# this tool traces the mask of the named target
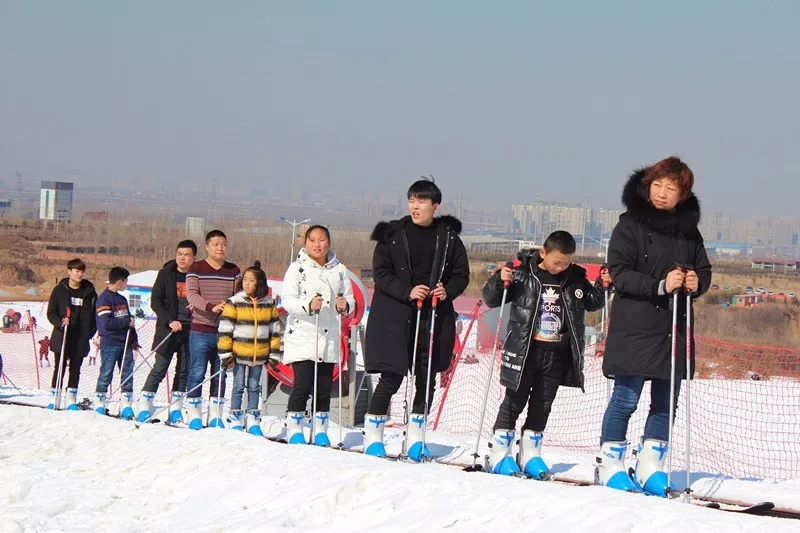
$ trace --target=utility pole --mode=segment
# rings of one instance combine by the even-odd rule
[[[279,220],[287,223],[292,226],[291,240],[290,247],[290,258],[289,265],[294,261],[294,245],[296,237],[296,227],[303,224],[310,222],[312,220],[309,218],[298,222],[296,219],[289,221],[286,217],[280,216]]]
[[[16,170],[15,175],[16,173],[17,185],[16,206],[14,206],[18,216],[21,217],[23,216],[22,198],[22,182],[23,170]]]
[[[581,244],[581,256],[584,256],[585,244],[587,225],[586,221],[588,213],[588,195],[585,199],[583,214],[583,226]]]

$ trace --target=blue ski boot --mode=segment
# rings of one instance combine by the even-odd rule
[[[631,478],[624,464],[625,456],[629,444],[627,441],[617,442],[609,442],[602,443],[600,453],[596,458],[595,478],[596,484],[609,487],[615,489],[630,492],[641,492]]]
[[[488,470],[491,473],[503,475],[513,475],[520,474],[521,470],[512,453],[513,444],[515,439],[515,430],[496,429],[494,433],[493,437],[489,444],[490,448]]]

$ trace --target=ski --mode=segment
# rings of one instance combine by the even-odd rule
[[[764,515],[773,511],[775,504],[772,502],[764,502],[744,507],[724,507],[718,502],[699,502],[694,504],[702,507],[729,512],[754,515]]]

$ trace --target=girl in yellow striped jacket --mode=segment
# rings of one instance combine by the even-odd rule
[[[259,404],[260,382],[264,363],[273,364],[270,355],[276,356],[273,360],[278,359],[282,348],[282,327],[276,301],[268,295],[267,277],[258,260],[245,271],[235,294],[225,302],[220,318],[218,344],[219,357],[223,365],[235,361],[233,372],[234,380],[229,420],[233,429],[242,430],[244,421],[248,433],[264,436],[259,426],[260,416]],[[247,407],[247,416],[242,420],[242,401],[245,388],[248,392]]]

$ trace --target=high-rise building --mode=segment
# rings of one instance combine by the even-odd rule
[[[72,222],[73,200],[73,182],[41,181],[39,220],[59,222]]]

